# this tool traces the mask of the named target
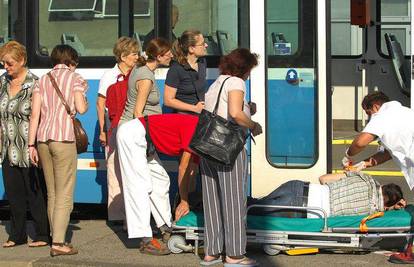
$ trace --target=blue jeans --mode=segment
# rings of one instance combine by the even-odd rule
[[[260,199],[251,199],[248,201],[248,205],[257,204],[269,205],[292,206],[307,206],[307,200],[308,194],[305,190],[309,183],[297,180],[293,180],[283,184],[276,189],[268,195]],[[285,209],[265,208],[253,208],[249,214],[270,216],[279,217],[306,218],[306,211],[298,211]]]

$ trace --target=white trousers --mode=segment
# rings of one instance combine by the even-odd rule
[[[128,233],[128,238],[152,237],[152,230],[150,224],[150,217],[152,213],[158,227],[164,224],[171,226],[171,214],[169,196],[169,192],[170,180],[157,155],[150,159],[146,158],[146,148],[145,129],[142,124],[138,119],[134,119],[119,126],[117,133],[117,142],[124,196]]]

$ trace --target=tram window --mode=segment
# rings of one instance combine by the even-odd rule
[[[342,0],[331,0],[331,52],[333,56],[354,56],[362,54],[362,29],[357,26],[350,24],[350,2]]]
[[[267,50],[270,55],[294,55],[298,49],[298,31],[299,27],[298,22],[298,11],[299,1],[282,1],[279,0],[275,1],[267,1]]]
[[[308,168],[316,162],[318,153],[317,146],[317,89],[315,72],[316,64],[315,60],[316,42],[315,38],[316,30],[316,15],[308,10],[314,10],[316,0],[298,0],[294,1],[276,0],[267,0],[267,30],[266,34],[267,48],[267,65],[266,104],[266,152],[268,161],[276,167],[301,168]],[[290,43],[290,47],[278,45]]]
[[[56,44],[68,44],[74,47],[81,56],[112,56],[113,43],[118,39],[118,17],[103,17],[106,1],[100,0],[73,0],[69,1],[57,0],[39,0],[39,52],[43,55],[48,55]]]
[[[0,46],[1,46],[6,42],[8,41],[9,37],[8,17],[8,2],[7,0],[5,1],[1,1],[0,4]]]
[[[381,40],[381,52],[386,55],[388,55],[388,53],[384,37],[384,33],[390,33],[394,35],[400,44],[403,52],[406,56],[410,54],[410,50],[411,44],[410,45],[411,37],[410,25],[411,23],[411,0],[381,0],[381,30],[380,34]]]
[[[239,36],[238,29],[238,0],[225,0],[227,1],[215,0],[198,1],[190,0],[174,0],[172,4],[177,7],[179,15],[178,20],[173,30],[174,35],[178,37],[184,31],[190,29],[197,29],[203,33],[205,41],[208,45],[207,51],[208,55],[220,55],[229,53],[232,50],[238,47],[238,40]]]
[[[155,38],[154,23],[155,12],[154,11],[154,1],[146,1],[146,4],[140,1],[134,0],[134,30],[133,37],[137,39],[141,45],[144,51],[145,49],[144,45],[153,38]]]

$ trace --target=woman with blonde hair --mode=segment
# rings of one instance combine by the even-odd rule
[[[56,45],[51,54],[51,60],[54,67],[49,73],[42,76],[33,91],[32,108],[29,131],[29,149],[31,161],[35,164],[41,163],[44,172],[47,190],[48,208],[48,214],[52,237],[51,256],[68,255],[78,254],[77,249],[65,242],[66,233],[73,207],[73,196],[76,179],[77,163],[77,153],[72,118],[77,113],[84,114],[88,108],[86,99],[87,83],[79,74],[74,72],[79,61],[77,51],[68,45]],[[61,92],[71,111],[70,116],[66,111],[65,106],[59,96],[57,90]],[[58,89],[53,84],[53,79],[57,85]]]
[[[10,206],[10,232],[8,240],[2,246],[8,248],[18,245],[27,243],[26,220],[26,211],[28,206],[35,224],[36,238],[29,246],[33,247],[46,246],[49,241],[49,236],[46,207],[41,186],[42,183],[36,169],[30,161],[29,154],[29,141],[28,133],[32,96],[35,84],[38,78],[27,69],[26,65],[27,61],[26,50],[24,46],[15,41],[10,41],[0,48],[0,60],[6,71],[0,78],[0,113],[1,135],[1,159],[4,187]]]
[[[207,52],[207,45],[201,32],[197,30],[187,30],[174,42],[173,47],[174,59],[168,72],[165,83],[164,96],[164,105],[172,109],[176,112],[196,115],[199,114],[204,107],[204,97],[206,90],[206,62],[204,58]],[[192,161],[190,153],[184,152],[180,159],[178,174],[179,190],[181,200],[176,208],[175,215],[175,221],[189,212],[188,195],[189,185],[195,175],[197,164]]]
[[[121,118],[117,134],[117,142],[122,181],[129,238],[141,238],[140,249],[141,253],[156,255],[165,255],[170,253],[167,247],[158,240],[152,237],[152,230],[150,224],[150,218],[151,214],[164,236],[168,237],[171,224],[171,214],[169,196],[170,179],[156,153],[145,158],[141,157],[146,154],[147,143],[145,137],[145,129],[138,118],[153,114],[162,114],[159,89],[155,80],[154,71],[161,66],[168,66],[172,57],[170,44],[161,37],[150,41],[146,49],[146,59],[140,56],[137,66],[132,70],[129,80],[127,99],[124,112]]]
[[[108,87],[117,82],[128,78],[131,71],[137,62],[140,48],[136,39],[128,37],[120,37],[114,45],[113,52],[117,62],[113,68],[105,72],[100,81],[99,85],[97,102],[96,104],[100,131],[99,138],[101,144],[105,149],[107,161],[107,174],[108,196],[107,204],[108,210],[108,221],[124,221],[124,227],[126,227],[125,218],[125,212],[124,201],[122,195],[122,184],[117,153],[116,142],[116,126],[113,125],[104,127],[105,123],[105,106]],[[111,135],[107,136],[109,133],[109,127],[114,127],[110,129]]]

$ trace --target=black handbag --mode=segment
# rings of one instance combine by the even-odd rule
[[[232,166],[245,144],[248,134],[247,129],[229,120],[223,118],[217,114],[220,96],[225,82],[231,77],[227,77],[223,82],[221,86],[213,112],[203,109],[199,117],[198,123],[191,141],[189,147],[200,156],[217,163],[225,165]]]

